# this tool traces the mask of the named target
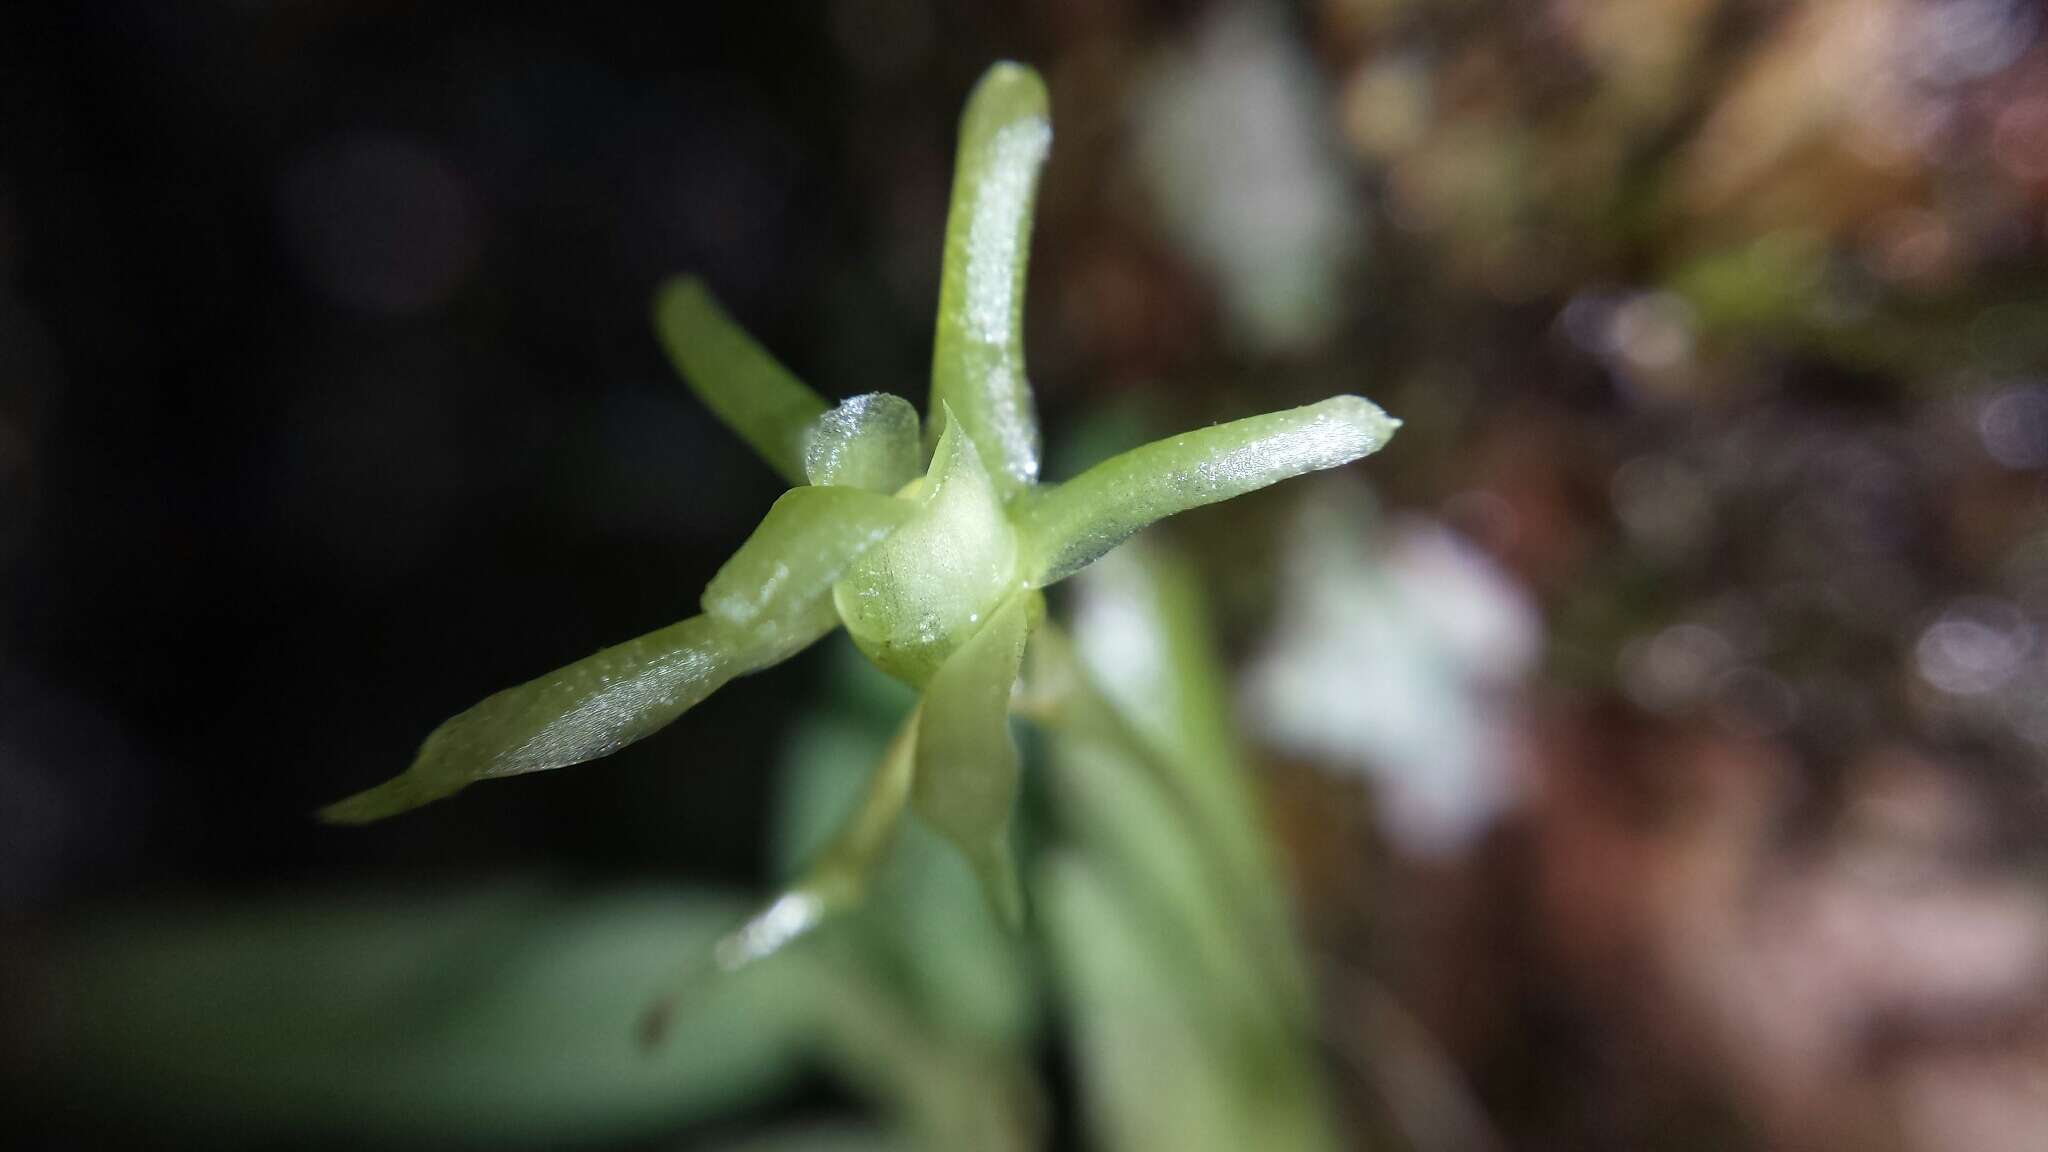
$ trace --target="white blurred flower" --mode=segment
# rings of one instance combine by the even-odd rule
[[[1211,274],[1236,333],[1262,352],[1291,352],[1314,346],[1328,336],[1342,317],[1342,278],[1362,239],[1360,216],[1351,205],[1328,99],[1318,88],[1315,63],[1289,31],[1284,17],[1268,4],[1221,4],[1198,24],[1191,42],[1158,60],[1134,93],[1135,129],[1143,170],[1172,237]]]
[[[1282,614],[1247,682],[1247,714],[1256,733],[1275,746],[1365,775],[1375,787],[1386,832],[1399,850],[1422,857],[1455,854],[1490,825],[1514,800],[1502,702],[1533,666],[1542,642],[1540,619],[1526,592],[1483,554],[1437,523],[1418,519],[1379,530],[1367,502],[1352,492],[1330,485],[1289,530]]]

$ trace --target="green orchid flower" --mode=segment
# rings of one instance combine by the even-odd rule
[[[1022,310],[1033,200],[1051,140],[1046,87],[1031,68],[1007,63],[992,67],[973,91],[963,117],[946,235],[930,407],[922,426],[909,401],[877,392],[830,405],[746,336],[696,280],[676,279],[659,292],[654,315],[661,342],[694,392],[794,487],[776,501],[759,527],[703,590],[701,613],[485,699],[435,729],[403,775],[321,810],[322,819],[349,824],[379,820],[451,794],[474,782],[587,762],[652,734],[733,678],[778,664],[843,624],[860,650],[885,672],[921,690],[921,699],[854,812],[803,880],[727,940],[720,955],[730,966],[772,951],[858,897],[907,806],[962,850],[1001,912],[1013,921],[1020,907],[1007,835],[1020,769],[1007,722],[1027,639],[1044,614],[1043,588],[1081,569],[1151,522],[1316,470],[1344,465],[1382,447],[1400,423],[1354,395],[1184,433],[1116,456],[1059,485],[1040,483],[1040,441],[1022,351]]]

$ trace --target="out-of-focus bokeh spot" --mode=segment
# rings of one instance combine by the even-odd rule
[[[1514,803],[1516,785],[1504,709],[1537,662],[1542,628],[1527,594],[1484,555],[1454,534],[1428,522],[1382,524],[1365,501],[1332,485],[1289,529],[1283,566],[1282,614],[1270,642],[1248,672],[1246,710],[1256,733],[1280,749],[1336,765],[1372,780],[1386,834],[1402,851],[1429,859],[1469,851]]]
[[[331,301],[389,315],[415,314],[444,304],[470,272],[483,240],[474,193],[446,158],[424,142],[367,134],[322,143],[290,164],[278,181],[277,202],[287,247],[297,255],[310,286]]]
[[[1164,48],[1136,95],[1134,134],[1164,223],[1179,248],[1200,260],[1240,337],[1261,352],[1307,351],[1333,334],[1345,311],[1351,261],[1361,246],[1363,220],[1349,209],[1347,178],[1335,159],[1329,100],[1301,45],[1288,35],[1280,13],[1264,4],[1222,4],[1203,17],[1181,43]]]

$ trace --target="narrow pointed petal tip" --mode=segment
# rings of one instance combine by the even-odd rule
[[[1403,425],[1403,421],[1391,415],[1375,403],[1361,396],[1347,394],[1336,397],[1327,402],[1327,412],[1333,419],[1341,421],[1359,432],[1361,447],[1354,459],[1382,450]]]
[[[316,810],[316,818],[325,824],[351,826],[373,823],[451,795],[465,787],[468,781],[440,782],[409,772]]]
[[[775,618],[773,627],[737,628],[709,615],[696,616],[604,650],[539,678],[495,694],[444,722],[427,736],[407,771],[387,783],[322,810],[322,818],[337,823],[363,823],[387,817],[453,793],[472,782],[570,766],[607,755],[666,726],[736,676],[767,668],[797,653],[837,625],[830,603],[820,595],[809,610]]]

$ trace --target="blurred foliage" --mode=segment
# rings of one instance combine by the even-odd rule
[[[683,962],[709,947],[743,906],[709,894],[583,893],[526,884],[430,896],[319,892],[242,908],[164,908],[98,917],[54,945],[64,1032],[56,1058],[93,1104],[250,1141],[313,1131],[422,1143],[542,1144],[615,1138],[726,1109],[788,1080],[793,1058],[817,1029],[813,990],[792,967],[735,978],[671,1023],[672,1040],[652,1052],[632,1042],[636,1022]]]
[[[1041,865],[1039,888],[1086,1078],[1082,1088],[1102,1147],[1142,1149],[1327,1148],[1338,1147],[1314,1051],[1315,1014],[1255,798],[1225,719],[1230,708],[1205,621],[1207,609],[1185,564],[1152,548],[1131,545],[1090,573],[1079,614],[1078,654],[1055,636],[1040,645],[1037,689],[1053,695],[1049,789],[1074,842]],[[1075,688],[1098,679],[1115,690]]]

